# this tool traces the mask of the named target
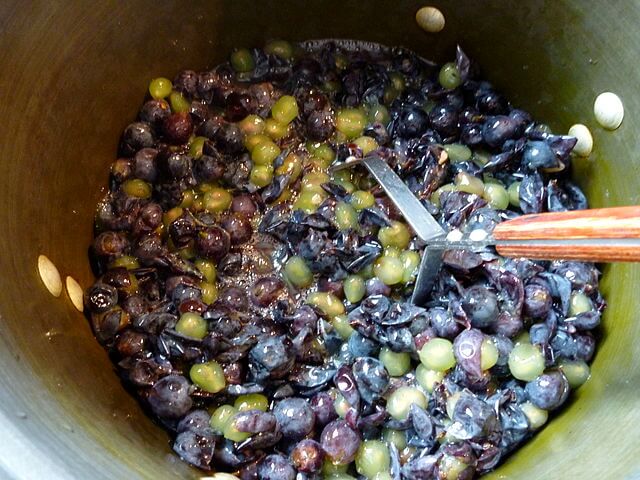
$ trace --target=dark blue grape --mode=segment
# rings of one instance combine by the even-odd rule
[[[575,342],[576,350],[575,357],[584,361],[589,362],[592,358],[594,354],[595,350],[595,340],[593,336],[589,333],[583,334],[575,334]]]
[[[158,154],[158,150],[151,148],[144,148],[136,152],[133,161],[133,173],[138,178],[148,182],[154,182],[157,177],[156,158]]]
[[[207,470],[210,469],[210,465],[214,455],[215,439],[210,435],[203,435],[190,430],[186,430],[177,435],[173,445],[173,449],[181,459],[199,468]]]
[[[478,97],[477,106],[480,112],[493,115],[505,114],[508,107],[508,103],[504,97],[500,94],[490,90],[486,90]]]
[[[122,147],[124,156],[129,156],[143,148],[154,146],[155,140],[153,131],[149,124],[142,122],[134,122],[126,127],[123,133],[122,140]]]
[[[217,468],[223,466],[234,470],[247,463],[255,458],[255,452],[248,450],[239,451],[231,440],[225,440],[218,443],[214,452],[215,464]]]
[[[531,318],[542,319],[546,318],[552,306],[552,298],[549,289],[542,285],[536,284],[530,284],[525,287],[524,309],[524,313]]]
[[[191,174],[192,168],[192,163],[193,159],[188,155],[180,153],[172,153],[166,158],[164,163],[161,165],[170,177],[175,180],[183,180]]]
[[[364,299],[360,305],[360,309],[364,314],[366,318],[377,323],[382,323],[383,319],[387,320],[387,313],[392,305],[389,299],[381,295],[372,295]],[[394,312],[389,312],[392,316]],[[396,313],[400,314],[403,312],[397,312]]]
[[[279,337],[269,337],[258,342],[251,350],[249,354],[249,367],[252,374],[256,380],[263,380],[269,377],[274,378],[281,378],[289,372],[293,366],[295,359],[295,352],[292,347],[291,342],[286,336]]]
[[[291,327],[292,333],[297,334],[305,328],[309,328],[315,331],[317,324],[318,320],[318,316],[310,306],[305,305],[296,309],[293,315]]]
[[[221,152],[231,154],[239,153],[244,149],[243,140],[243,133],[237,125],[232,123],[223,123],[215,132],[213,140]]]
[[[379,122],[375,122],[364,130],[364,135],[374,138],[378,144],[378,145],[383,146],[388,144],[391,137],[388,130],[386,126]]]
[[[448,430],[449,433],[454,435],[459,438],[472,439],[477,440],[489,436],[500,430],[500,424],[497,422],[496,413],[492,406],[488,402],[464,389],[459,399],[456,403],[452,415],[452,419],[454,423]]]
[[[296,440],[303,438],[313,429],[315,422],[315,413],[307,401],[301,398],[287,398],[277,403],[273,411],[281,431],[285,438]]]
[[[367,403],[372,403],[380,398],[386,392],[389,385],[389,375],[381,362],[374,358],[366,357],[364,358],[358,358],[353,365],[353,375],[356,380],[357,386],[361,396]]]
[[[264,458],[258,469],[258,477],[262,480],[295,480],[296,476],[296,472],[295,470],[289,461],[285,456],[277,454],[272,454]]]
[[[541,375],[534,380],[526,384],[525,391],[530,401],[539,408],[547,410],[554,410],[563,404],[567,398],[570,390],[569,384],[564,374],[558,371],[552,371]]]
[[[191,70],[181,70],[175,77],[172,83],[174,90],[184,93],[188,95],[194,95],[196,92],[199,76],[195,71]]]
[[[526,214],[533,213],[539,213],[542,211],[545,197],[545,187],[541,176],[538,172],[525,175],[521,183],[519,191],[519,201],[521,210]]]
[[[438,478],[438,461],[440,457],[435,454],[431,455],[418,455],[413,457],[402,466],[402,474],[403,478],[412,479],[429,479]]]
[[[462,299],[462,304],[463,308],[469,317],[472,325],[477,328],[486,328],[494,324],[498,316],[499,310],[497,297],[494,292],[485,287],[479,286],[473,286],[466,290]]]
[[[418,137],[426,131],[429,121],[427,114],[420,108],[413,106],[407,106],[402,109],[398,118],[398,122],[396,127],[396,131],[399,136],[403,138],[413,138]]]
[[[430,111],[428,117],[433,128],[440,134],[444,136],[450,136],[455,135],[458,131],[459,126],[458,121],[458,114],[455,108],[449,104],[445,103],[443,104],[439,104]]]
[[[193,168],[194,175],[198,181],[203,183],[216,181],[222,178],[225,172],[226,166],[219,154],[215,156],[211,155],[203,155],[194,161]]]
[[[172,241],[178,247],[182,247],[188,244],[194,237],[196,235],[197,227],[195,220],[192,215],[185,212],[179,217],[174,220],[169,226],[168,231]]]
[[[494,344],[497,348],[499,356],[496,365],[499,367],[506,366],[508,362],[509,355],[513,347],[513,343],[510,339],[503,335],[499,334],[493,336],[493,340]]]
[[[189,431],[201,434],[211,434],[211,430],[209,422],[211,417],[206,410],[193,410],[180,420],[177,427],[177,432],[180,433],[187,431]]]
[[[474,146],[478,145],[484,141],[483,133],[483,129],[481,125],[476,123],[467,123],[462,126],[460,136],[460,141],[465,144],[469,146]]]
[[[554,152],[550,146],[545,141],[528,141],[524,148],[523,157],[523,163],[530,169],[545,168],[549,168],[558,166],[558,161]]]
[[[429,320],[432,327],[435,331],[438,337],[453,339],[460,331],[462,327],[446,309],[440,307],[436,307],[429,310],[428,315]]]
[[[380,349],[380,345],[376,342],[364,336],[357,332],[354,332],[349,338],[348,342],[349,350],[352,355],[356,357],[362,357],[375,356]]]
[[[87,291],[86,297],[86,301],[89,308],[92,313],[102,313],[107,311],[114,307],[118,304],[118,292],[116,288],[105,283],[97,282]]]
[[[576,359],[578,349],[574,338],[569,333],[564,330],[558,330],[551,340],[550,344],[555,356],[559,358]]]
[[[517,132],[518,125],[517,122],[510,117],[506,116],[489,117],[483,127],[482,132],[484,140],[490,147],[500,147],[508,140],[514,138]]]
[[[532,325],[529,331],[530,339],[531,344],[547,345],[550,339],[551,333],[549,327],[544,323],[540,323]]]
[[[172,113],[169,104],[164,100],[148,100],[142,107],[139,112],[139,118],[144,122],[156,128],[159,128],[167,117]]]
[[[518,109],[514,109],[509,112],[509,117],[515,121],[517,125],[517,135],[519,136],[523,135],[526,128],[533,120],[531,116],[528,112]]]
[[[190,385],[185,377],[178,375],[169,375],[157,381],[150,391],[148,397],[148,401],[151,408],[156,415],[162,418],[179,418],[185,415],[191,408],[192,404],[192,400],[189,394]]]

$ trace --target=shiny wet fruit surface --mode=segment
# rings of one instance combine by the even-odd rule
[[[404,49],[331,42],[291,43],[275,39],[262,48],[235,48],[228,61],[206,72],[182,71],[173,80],[153,78],[138,116],[124,129],[105,198],[98,205],[90,257],[97,279],[87,291],[84,304],[97,340],[107,348],[123,382],[171,437],[174,450],[183,460],[201,469],[232,473],[243,479],[469,479],[492,470],[512,451],[533,435],[588,377],[604,301],[598,289],[599,271],[591,264],[501,258],[493,249],[448,251],[425,308],[408,303],[425,246],[363,167],[331,171],[331,165],[375,154],[388,163],[447,231],[491,233],[496,224],[523,214],[588,208],[586,198],[569,177],[575,138],[553,134],[524,111],[514,108],[490,83],[478,77],[478,67],[459,48],[453,61],[439,67]]]

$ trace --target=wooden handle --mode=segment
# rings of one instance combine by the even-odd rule
[[[503,256],[551,260],[562,259],[601,262],[640,262],[640,206],[621,207],[525,215],[498,225],[493,232],[497,251]]]

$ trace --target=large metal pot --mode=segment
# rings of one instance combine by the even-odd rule
[[[456,41],[486,69],[486,74],[518,104],[563,133],[576,121],[591,126],[596,144],[590,160],[580,162],[577,179],[588,193],[593,206],[638,204],[640,107],[638,58],[640,41],[640,3],[634,2],[527,0],[519,2],[471,1],[434,1],[446,14],[447,26],[443,33],[430,36],[420,31],[412,18],[420,2],[335,0],[307,2],[250,0],[182,2],[178,1],[4,1],[0,3],[0,118],[2,122],[0,192],[0,469],[0,478],[156,479],[195,478],[202,476],[172,456],[165,433],[146,418],[118,381],[102,348],[94,341],[85,318],[63,297],[55,299],[42,287],[35,266],[41,252],[86,286],[92,279],[86,256],[91,234],[93,209],[107,178],[107,167],[114,158],[119,132],[133,118],[150,78],[161,74],[171,76],[182,67],[204,68],[221,60],[233,46],[262,44],[265,38],[357,38],[410,47],[438,61],[452,56]],[[605,267],[603,287],[609,303],[591,380],[574,395],[571,404],[538,435],[494,473],[491,478],[639,478],[640,406],[636,388],[640,377],[639,267],[628,264]],[[598,128],[591,113],[595,95],[611,89],[623,98],[628,113],[621,128],[613,133]]]

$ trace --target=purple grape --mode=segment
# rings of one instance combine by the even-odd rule
[[[130,357],[140,353],[147,347],[148,343],[147,335],[131,330],[125,330],[119,334],[115,347],[120,357],[123,358]]]
[[[324,453],[321,446],[317,441],[310,439],[304,439],[297,444],[292,451],[290,456],[294,466],[295,466],[298,471],[306,473],[314,473],[319,471],[323,465]]]
[[[260,410],[247,410],[239,413],[235,415],[234,420],[235,427],[241,432],[246,432],[254,434],[257,433],[270,431],[274,429],[276,425],[276,419],[274,415],[268,412],[264,412]]]
[[[171,143],[175,145],[186,143],[193,132],[193,123],[189,114],[185,112],[183,113],[173,113],[163,121],[163,132],[166,139]],[[153,146],[151,145],[143,145],[146,146]]]
[[[313,330],[315,330],[318,320],[318,316],[310,306],[305,305],[300,307],[294,312],[293,317],[293,321],[291,325],[291,329],[292,333],[296,334],[305,328],[310,328]]]
[[[132,320],[147,312],[147,300],[142,296],[138,294],[129,295],[129,296],[121,302],[122,309],[129,314]]]
[[[243,289],[239,287],[230,286],[222,289],[219,294],[219,303],[235,311],[243,312],[247,310],[249,305],[249,302],[247,294]]]
[[[321,435],[321,444],[323,449],[333,463],[342,464],[348,464],[354,460],[361,442],[359,434],[355,431],[343,420],[335,420],[327,425],[324,429]]]
[[[257,207],[255,202],[252,196],[248,194],[241,194],[233,197],[231,208],[231,210],[235,213],[243,215],[247,217],[252,217],[257,211]]]
[[[313,397],[310,401],[311,406],[314,411],[316,418],[317,425],[323,426],[327,424],[338,417],[334,407],[334,402],[331,396],[325,392],[320,392]]]
[[[222,227],[229,233],[231,244],[235,246],[248,242],[252,238],[253,230],[250,221],[245,216],[234,214],[236,215],[230,215],[225,218],[222,223]]]
[[[224,229],[217,226],[212,226],[203,231],[199,232],[196,236],[195,246],[198,254],[217,263],[229,252],[230,246],[230,239],[229,235]]]
[[[280,278],[273,276],[268,277],[263,277],[256,281],[252,288],[252,299],[255,304],[262,307],[266,307],[273,303],[284,288],[284,283]]]
[[[306,127],[307,135],[312,139],[316,141],[325,141],[332,135],[335,129],[335,121],[332,114],[326,111],[314,111],[309,116],[306,122]]]

